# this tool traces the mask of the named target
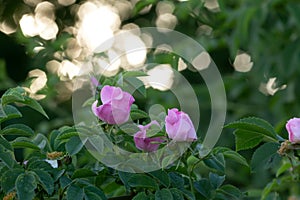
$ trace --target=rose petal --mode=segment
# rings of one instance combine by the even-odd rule
[[[105,104],[110,102],[112,98],[113,90],[114,92],[114,87],[112,87],[107,85],[103,87],[100,94],[102,103]]]

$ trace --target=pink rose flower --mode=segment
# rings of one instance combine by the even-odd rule
[[[168,109],[168,114],[165,119],[166,132],[167,132],[169,138],[170,138],[176,141],[190,141],[197,140],[197,137],[195,129],[193,124],[190,118],[187,114],[182,111],[178,111],[178,109],[174,108],[172,109]]]
[[[160,138],[162,137],[156,137],[150,138],[146,136],[146,133],[149,128],[153,125],[158,125],[156,126],[160,127],[157,121],[152,121],[152,122],[148,124],[145,126],[140,125],[138,126],[140,130],[134,136],[134,141],[137,148],[144,151],[149,152],[156,151],[159,147],[160,143],[161,143],[164,141]]]
[[[121,89],[122,88],[105,85],[102,89],[100,95],[102,103],[103,104],[98,107],[97,106],[98,102],[97,100],[93,103],[92,108],[93,113],[101,120],[108,123],[109,124],[122,124],[129,120],[130,112],[130,108],[131,106],[135,100],[132,95],[127,92],[122,91]]]
[[[293,118],[289,120],[286,125],[286,128],[288,132],[289,136],[289,141],[293,143],[300,143],[300,118]]]

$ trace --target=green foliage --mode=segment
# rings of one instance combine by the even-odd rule
[[[1,186],[2,190],[6,193],[8,193],[14,190],[15,188],[16,178],[17,180],[18,176],[24,173],[24,170],[19,168],[13,168],[15,169],[10,169],[4,172],[1,177]]]
[[[267,169],[278,166],[279,162],[280,162],[281,158],[277,152],[279,148],[279,144],[275,143],[265,143],[256,150],[253,155],[251,162],[251,167],[253,171],[259,171],[257,170]]]
[[[0,181],[1,187],[1,191],[7,194],[16,190],[17,198],[30,200],[39,195],[58,196],[56,195],[64,196],[68,199],[73,198],[84,199],[106,199],[105,195],[100,189],[89,184],[85,184],[83,188],[77,184],[72,184],[72,180],[79,180],[89,178],[94,178],[98,174],[90,169],[80,169],[76,170],[72,164],[72,160],[71,156],[75,156],[83,148],[83,143],[79,137],[75,128],[71,127],[63,127],[58,130],[54,130],[49,136],[49,138],[42,134],[34,132],[31,128],[24,124],[13,124],[5,125],[0,131],[0,163],[1,177]],[[22,101],[30,98],[24,95],[22,88],[17,87],[16,89],[13,88],[4,94],[1,100],[3,108],[1,118],[1,122],[8,121],[14,118],[18,118],[22,116],[16,107],[6,104],[10,103],[21,102],[40,112],[43,111],[41,106],[34,100]],[[18,164],[14,155],[14,149],[32,149],[21,164]],[[13,139],[8,139],[10,135],[18,136]],[[60,187],[64,189],[61,192],[59,189]],[[38,104],[32,104],[29,102],[35,102]],[[56,166],[52,163],[57,163]],[[70,156],[66,156],[68,153]]]
[[[149,197],[145,192],[141,192],[137,194],[133,199],[134,200],[142,200],[147,199],[148,200],[149,198]]]
[[[6,148],[8,150],[13,151],[13,149],[10,143],[1,135],[0,136],[0,145],[2,145],[2,147]]]
[[[0,123],[1,123],[7,120],[11,120],[10,119],[22,117],[22,115],[14,106],[8,105],[4,105],[0,104],[1,112],[2,115],[0,117]]]
[[[225,156],[224,157],[232,160],[243,165],[248,166],[249,166],[247,160],[245,158],[235,151],[234,151],[231,149],[224,147],[216,147],[213,151],[217,153],[221,153]]]
[[[204,197],[208,199],[212,198],[213,194],[212,195],[213,190],[213,187],[208,179],[202,179],[200,180],[194,184],[195,189]]]
[[[13,153],[9,151],[7,152],[3,151],[5,152],[0,152],[0,159],[8,168],[12,168],[16,163],[14,159]]]
[[[211,154],[211,156],[207,159],[204,160],[205,165],[223,174],[224,174],[225,170],[225,162],[224,155],[222,153],[219,153],[215,154]]]
[[[209,175],[209,179],[211,183],[212,186],[216,189],[220,187],[223,183],[225,180],[225,175],[221,176],[218,175],[213,173],[210,173]]]
[[[141,110],[137,109],[132,109],[130,113],[130,116],[132,120],[136,120],[146,118],[148,118],[148,114],[145,112]]]
[[[26,136],[30,136],[34,135],[34,131],[29,127],[23,124],[13,124],[8,126],[7,126],[3,129],[1,130],[1,134],[4,135],[11,135],[9,134],[15,135]]]
[[[248,118],[244,118],[238,121],[230,123],[224,127],[230,128],[234,128],[236,129],[234,133],[236,138],[236,150],[238,151],[256,147],[259,144],[264,140],[275,141],[276,143],[277,139],[276,134],[274,129],[269,123],[264,120],[257,118],[252,117]]]
[[[25,91],[24,89],[20,87],[15,87],[17,88],[11,88],[6,91],[1,98],[1,102],[2,106],[4,106],[11,103],[21,103],[32,108],[33,109],[39,112],[43,115],[48,118],[48,117],[41,105],[35,100],[27,96],[26,97]]]
[[[173,196],[170,190],[168,189],[163,189],[161,190],[157,190],[155,193],[155,200],[161,200],[168,199],[173,200]]]
[[[78,200],[82,200],[84,197],[84,189],[74,184],[71,184],[68,188],[66,192],[67,192],[67,200],[74,200],[72,199]]]
[[[50,174],[42,170],[36,169],[35,169],[31,171],[35,172],[35,176],[36,176],[39,183],[47,193],[48,195],[52,195],[52,194],[54,191],[54,181]]]
[[[221,187],[220,188],[218,191],[217,198],[221,199],[225,199],[227,200],[232,199],[234,200],[243,199],[245,195],[236,187],[231,185],[225,185]]]
[[[82,148],[84,144],[83,143],[81,140],[78,136],[73,136],[73,138],[72,136],[68,142],[66,142],[65,147],[66,150],[71,156],[77,154]]]
[[[16,140],[11,141],[12,146],[15,148],[28,148],[36,150],[40,150],[40,149],[37,145],[33,143],[31,139],[24,137],[19,137],[15,139]]]
[[[34,189],[35,190],[37,186],[37,184],[36,179],[33,173],[30,172],[26,173],[26,172],[23,174],[21,174],[17,177],[16,182],[16,186],[17,194],[20,199],[29,200],[33,199],[33,198],[35,195]]]
[[[169,176],[167,172],[162,170],[159,170],[155,171],[148,173],[153,177],[157,179],[162,186],[163,184],[163,186],[168,188],[170,185],[170,180]]]

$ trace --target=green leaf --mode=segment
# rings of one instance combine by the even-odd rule
[[[1,103],[1,98],[0,100],[0,119],[8,117],[7,116],[5,112]]]
[[[96,98],[92,97],[88,99],[82,104],[82,107],[92,107],[90,106],[94,103],[95,99]]]
[[[281,159],[280,155],[277,152],[280,146],[278,143],[265,143],[257,149],[256,150],[253,155],[252,157],[251,164],[252,171],[255,171],[263,169],[268,169],[274,166],[278,166],[278,164]]]
[[[224,157],[227,158],[231,159],[239,163],[248,167],[249,167],[249,165],[246,159],[237,152],[225,147],[216,147],[214,150],[214,152],[221,153],[223,153]]]
[[[60,169],[56,168],[54,169],[55,168],[51,169],[51,173],[54,181],[55,182],[61,179],[64,173],[65,173],[65,169]]]
[[[32,170],[37,169],[38,169],[49,172],[53,170],[52,166],[47,162],[46,163],[45,159],[41,159],[34,157],[29,159],[27,164],[27,168]]]
[[[75,171],[72,176],[71,178],[73,179],[80,178],[92,177],[94,176],[95,178],[96,174],[97,173],[95,173],[89,169],[88,169],[82,168],[84,169],[79,169],[75,170]]]
[[[247,118],[245,118],[238,121],[233,122],[225,126],[227,128],[233,128],[238,129],[234,132],[236,139],[236,149],[237,151],[252,148],[258,145],[263,139],[266,139],[277,142],[277,138],[276,133],[273,127],[266,121],[259,118],[251,117]]]
[[[118,86],[121,87],[123,86],[123,75],[124,74],[120,73],[116,75],[115,75],[112,81],[113,81],[113,84],[111,85],[114,85],[118,87]]]
[[[16,185],[17,195],[19,199],[26,200],[31,200],[34,198],[35,194],[34,190],[36,189],[37,185],[37,183],[34,174],[31,172],[23,173],[25,174],[20,174],[17,179],[16,181]]]
[[[1,152],[0,155],[0,160],[9,168],[11,168],[15,165],[13,164],[17,164],[15,160],[13,152],[9,152],[11,151],[7,152]]]
[[[85,194],[89,193],[90,194],[89,198],[91,199],[92,194],[91,196],[92,193],[93,194],[98,195],[96,196],[102,200],[106,200],[107,199],[105,195],[102,190],[92,185],[90,185],[85,187],[84,186],[84,190]]]
[[[24,169],[14,168],[9,170],[8,170],[4,172],[0,178],[1,186],[2,190],[6,193],[8,193],[15,189],[15,186],[16,180],[20,174],[24,173]]]
[[[41,105],[35,100],[26,96],[25,97],[24,96],[25,100],[24,102],[20,102],[28,106],[37,111],[47,118],[48,120],[49,118],[48,116]]]
[[[142,10],[146,7],[152,4],[156,3],[157,0],[142,0],[144,1],[139,1],[135,4],[135,8],[134,6],[132,13],[133,11],[133,16],[135,16]]]
[[[147,130],[146,135],[147,137],[151,137],[158,136],[160,134],[165,135],[165,133],[161,133],[161,129],[160,127],[156,125],[151,125],[153,126],[149,126],[151,127]]]
[[[225,180],[225,175],[221,176],[217,175],[219,174],[211,173],[210,171],[209,175],[209,179],[212,186],[216,189],[218,188],[222,185]]]
[[[205,178],[202,179],[194,183],[194,187],[196,190],[197,191],[203,196],[208,199],[210,199],[212,195],[212,193],[214,190],[214,189],[209,180]]]
[[[267,195],[265,199],[268,200],[282,200],[282,198],[281,198],[279,193],[275,191],[276,192],[272,192]]]
[[[0,145],[1,145],[8,150],[13,151],[13,149],[10,143],[1,135],[0,136]]]
[[[1,130],[1,134],[6,135],[17,135],[26,136],[30,136],[34,135],[34,131],[31,128],[26,125],[22,124],[14,124],[7,126],[3,129]]]
[[[157,190],[155,193],[155,200],[167,200],[165,199],[169,200],[173,200],[173,196],[170,190],[168,189],[163,189],[161,190]]]
[[[184,200],[183,194],[182,193],[179,189],[175,188],[171,188],[170,191],[172,194],[174,200]]]
[[[19,111],[18,109],[13,106],[9,105],[6,105],[2,107],[1,100],[0,98],[0,123],[5,121],[11,119],[22,117],[22,115]]]
[[[18,118],[22,117],[22,115],[19,111],[18,109],[11,105],[6,105],[2,107],[3,111],[5,115],[2,115],[0,118],[0,123],[2,123],[4,121],[11,119]],[[1,103],[0,105],[1,107]]]
[[[149,188],[157,189],[159,188],[158,185],[154,179],[146,175],[142,174],[133,174],[128,180],[128,184],[130,187],[134,187]]]
[[[192,169],[197,163],[198,162],[201,160],[193,155],[192,155],[188,157],[187,160],[187,164],[188,168],[191,168]]]
[[[226,196],[227,197],[226,199],[234,200],[238,200],[243,199],[243,195],[241,191],[237,188],[235,186],[229,185],[225,185],[221,187],[217,190],[217,192],[222,194]]]
[[[17,103],[15,102],[21,103],[28,106],[44,115],[47,119],[48,117],[47,115],[40,104],[35,100],[25,95],[25,90],[21,87],[15,87],[17,88],[12,88],[8,90],[3,94],[2,99],[2,105],[6,105],[10,103]]]
[[[157,105],[153,105],[149,111],[149,116],[152,121],[155,120],[162,126],[165,122],[166,115],[166,111],[165,111],[164,107]]]
[[[204,160],[205,165],[209,167],[210,168],[217,170],[217,171],[223,173],[224,175],[225,169],[225,161],[224,157],[222,153],[217,153],[219,154],[212,154],[209,158]]]
[[[38,133],[32,140],[32,142],[38,146],[39,148],[44,150],[48,152],[51,152],[52,151],[47,138],[46,136],[40,133]]]
[[[84,192],[83,188],[81,188],[78,186],[74,184],[71,184],[68,188],[66,192],[67,193],[66,198],[67,196],[67,200],[83,200],[84,196]]]
[[[149,174],[153,177],[157,179],[164,187],[169,187],[170,185],[170,179],[168,175],[165,171],[161,170],[157,170],[157,171],[150,172]]]
[[[186,189],[183,189],[181,190],[183,194],[187,200],[196,200],[195,195],[190,191]]]
[[[97,194],[89,192],[85,192],[84,195],[84,199],[87,200],[102,200],[102,198],[97,195]]]
[[[84,192],[84,199],[87,200],[102,200],[102,198],[95,193],[89,192]]]
[[[65,128],[61,130],[60,128],[60,133],[57,138],[59,140],[69,139],[70,138],[74,136],[78,136],[78,134],[77,130],[73,127],[65,127]]]
[[[65,145],[66,150],[71,156],[77,154],[82,148],[84,144],[78,136],[73,136]]]
[[[277,171],[276,173],[276,177],[278,177],[286,171],[292,168],[292,166],[290,162],[287,162],[283,163]]]
[[[34,171],[38,180],[38,181],[46,192],[50,195],[54,192],[54,181],[52,177],[46,172],[42,170],[38,169],[34,169],[33,171]]]
[[[11,146],[12,144],[13,148],[30,148],[35,150],[39,150],[41,149],[28,138],[23,137],[19,137],[15,139],[16,140],[11,141]]]
[[[25,90],[21,87],[17,86],[19,87],[13,88],[11,88],[6,91],[3,95],[1,99],[2,101],[2,105],[6,105],[10,103],[21,102],[25,101],[24,94],[25,96]]]
[[[265,200],[272,191],[273,189],[279,186],[279,184],[275,178],[273,181],[267,184],[267,185],[263,190],[261,196],[261,200]]]
[[[125,91],[131,91],[141,95],[141,96],[146,97],[146,89],[144,83],[142,81],[135,77],[127,77],[127,78],[123,80],[123,87]]]
[[[266,121],[262,119],[253,117],[248,117],[250,118],[244,118],[237,121],[231,123],[225,126],[225,128],[232,128],[254,132],[261,134],[271,139],[273,139],[273,141],[276,141],[276,133],[273,127]]]
[[[176,160],[178,156],[179,155],[173,154],[169,154],[171,155],[168,155],[164,157],[163,158],[162,163],[161,161],[162,165],[161,164],[163,170],[164,169],[166,168],[174,162],[174,160]]]
[[[60,133],[60,131],[58,130],[54,130],[50,133],[49,138],[50,145],[53,151],[54,150],[59,150],[57,149],[58,147],[59,140],[56,139]]]
[[[148,200],[149,199],[148,195],[144,192],[140,192],[135,196],[134,197],[132,200]]]
[[[126,172],[119,171],[118,174],[120,179],[123,183],[126,189],[126,191],[129,191],[130,189],[130,187],[128,183],[129,178],[134,174]]]
[[[148,114],[145,112],[141,110],[137,109],[132,109],[130,113],[130,116],[132,120],[135,120],[144,118],[148,118]]]
[[[148,76],[148,74],[142,71],[127,71],[123,73],[123,77],[124,79],[130,77],[135,77]]]
[[[69,186],[72,182],[72,180],[65,175],[63,176],[59,179],[60,187],[64,189],[65,187]]]
[[[120,128],[123,132],[127,134],[132,135],[132,136],[140,130],[137,125],[131,123],[129,124],[124,124],[120,126]]]
[[[241,130],[239,129],[234,132],[236,140],[236,151],[244,150],[252,148],[256,146],[260,143],[261,143],[264,137],[264,136],[256,132],[246,131],[248,130]]]
[[[170,172],[169,175],[171,181],[171,185],[176,188],[181,189],[185,188],[184,187],[184,180],[182,176],[178,173],[174,172]]]
[[[275,130],[271,124],[265,120],[264,120],[260,118],[252,117],[248,117],[250,118],[245,118],[240,121],[244,122],[254,124],[268,131],[263,131],[265,134],[270,136],[271,137],[276,138],[276,134]]]

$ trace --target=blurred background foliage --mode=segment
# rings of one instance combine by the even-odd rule
[[[191,37],[200,43],[207,51],[213,59],[222,75],[227,95],[227,122],[247,116],[256,116],[264,118],[276,127],[278,132],[285,138],[287,137],[284,127],[286,120],[294,116],[299,116],[300,107],[299,100],[300,89],[298,88],[300,71],[300,4],[298,0],[218,0],[205,0],[159,1],[155,0],[129,1],[106,0],[101,2],[110,6],[115,9],[120,18],[120,30],[129,24],[135,27],[143,27],[156,26],[174,29]],[[24,34],[20,21],[24,15],[35,13],[37,6],[42,0],[0,0],[0,89],[2,94],[6,89],[19,85],[29,88],[29,92],[40,101],[51,120],[47,120],[37,113],[23,108],[24,116],[32,116],[23,118],[23,122],[47,135],[51,129],[66,125],[72,125],[71,91],[73,78],[78,70],[75,66],[78,62],[84,48],[76,43],[70,43],[71,39],[78,39],[78,35],[74,29],[78,28],[77,23],[80,19],[78,15],[79,9],[86,1],[76,0],[60,0],[47,1],[51,4],[46,10],[44,15],[55,15],[52,19],[53,27],[46,30],[47,34],[53,30],[54,35],[33,34],[32,36]],[[270,173],[263,171],[251,174],[248,168],[235,165],[229,161],[226,174],[226,181],[238,186],[245,191],[250,188],[258,189],[264,187],[270,180]],[[195,89],[200,102],[201,118],[199,135],[206,130],[210,117],[210,99],[205,85],[194,72],[185,69],[183,73]],[[158,102],[168,107],[168,92],[158,96],[157,90],[149,89],[148,94],[150,96],[144,106]],[[234,148],[234,137],[231,130],[224,130],[217,145]],[[43,76],[37,84],[47,83],[41,88],[30,88],[34,81]],[[61,66],[67,63],[68,67],[62,71],[52,69],[55,64]],[[161,62],[172,64],[167,54],[161,57]],[[252,150],[239,152],[246,157],[251,157]],[[168,16],[160,12],[165,9]],[[49,7],[54,13],[49,14]],[[165,18],[158,20],[163,14]],[[32,72],[36,69],[42,70]]]

